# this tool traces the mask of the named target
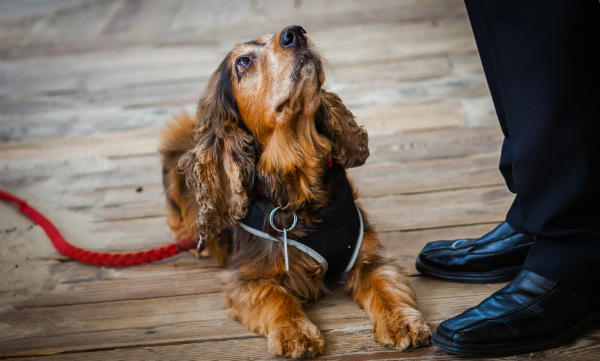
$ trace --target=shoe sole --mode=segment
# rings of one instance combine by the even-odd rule
[[[489,343],[478,345],[462,345],[443,339],[434,333],[432,337],[432,343],[441,349],[455,354],[480,357],[499,357],[515,355],[546,350],[562,346],[571,342],[584,331],[600,320],[600,311],[584,320],[568,331],[556,337],[548,339],[530,341],[524,341],[517,343],[513,343],[493,344]]]
[[[493,283],[510,281],[516,277],[522,270],[522,266],[516,266],[488,272],[455,272],[440,270],[424,264],[421,261],[419,256],[416,262],[416,268],[421,274],[446,281],[465,283]]]

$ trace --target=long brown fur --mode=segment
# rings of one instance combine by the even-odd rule
[[[208,240],[206,252],[227,268],[226,298],[229,316],[242,322],[247,328],[268,338],[269,351],[274,354],[297,358],[316,356],[322,352],[324,341],[317,327],[306,317],[301,305],[318,299],[327,293],[323,268],[309,256],[293,247],[289,248],[290,271],[285,270],[282,244],[256,237],[243,230],[237,223],[246,215],[249,200],[256,199],[268,209],[281,206],[282,211],[276,213],[275,222],[280,228],[290,224],[294,211],[298,216],[298,226],[289,233],[290,238],[300,238],[319,222],[336,180],[345,175],[345,169],[362,165],[369,155],[368,137],[338,96],[321,89],[324,79],[323,61],[307,37],[306,46],[295,50],[279,46],[280,32],[274,36],[264,36],[254,41],[238,45],[228,54],[212,77],[199,102],[195,119],[185,113],[176,116],[163,132],[160,152],[163,158],[163,177],[168,209],[168,223],[177,239],[189,236],[196,238],[201,234]],[[428,345],[431,331],[417,308],[416,297],[404,268],[389,258],[382,249],[364,211],[359,207],[365,221],[365,234],[358,259],[349,274],[346,289],[371,318],[376,342],[402,349]],[[327,173],[327,156],[331,153],[337,166]],[[238,60],[243,57],[251,60],[249,67],[241,66]],[[278,233],[268,230],[275,237]]]

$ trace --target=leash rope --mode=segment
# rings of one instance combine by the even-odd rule
[[[200,245],[189,237],[186,237],[175,243],[159,248],[136,252],[126,253],[114,253],[94,252],[82,249],[71,244],[65,240],[53,223],[42,214],[23,200],[7,192],[0,189],[0,199],[6,202],[16,203],[19,207],[19,211],[28,217],[42,228],[50,239],[56,249],[62,254],[78,261],[101,266],[128,266],[149,263],[167,258],[186,250],[195,248]]]

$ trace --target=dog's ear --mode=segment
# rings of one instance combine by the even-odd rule
[[[236,223],[245,216],[248,202],[247,190],[252,186],[255,163],[255,138],[245,130],[231,86],[232,74],[228,55],[211,78],[206,89],[199,102],[198,106],[196,136],[197,145],[180,159],[179,166],[185,174],[188,187],[195,190],[196,198],[200,207],[196,222],[201,234],[218,234],[225,227]]]
[[[317,113],[317,121],[325,130],[333,144],[333,158],[341,165],[345,168],[350,168],[360,166],[364,164],[369,155],[368,142],[368,135],[365,129],[358,126],[352,113],[345,107],[340,98],[336,94],[321,90],[321,105]]]

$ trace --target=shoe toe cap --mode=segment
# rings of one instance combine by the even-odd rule
[[[453,241],[447,241],[441,240],[439,241],[435,241],[427,243],[423,249],[422,248],[421,254],[448,248],[452,246]]]
[[[459,330],[452,324],[451,320],[447,320],[447,321],[442,322],[437,328],[435,333],[437,337],[450,341],[455,341],[454,339],[455,335],[457,335]]]

